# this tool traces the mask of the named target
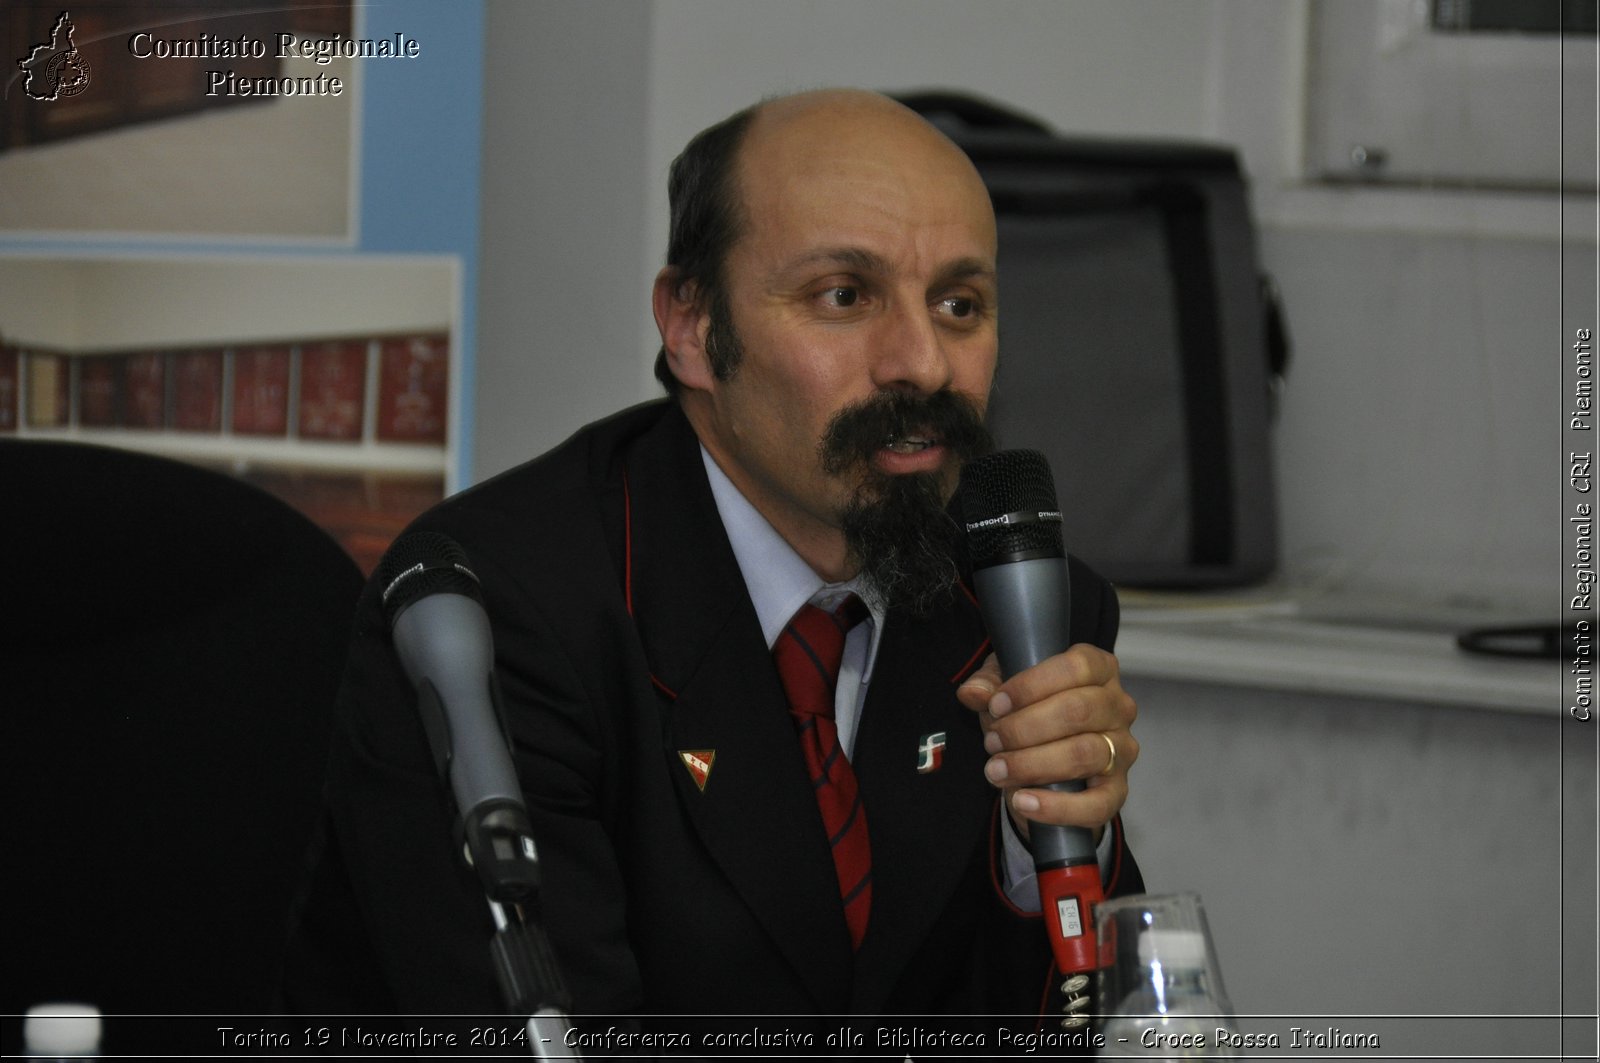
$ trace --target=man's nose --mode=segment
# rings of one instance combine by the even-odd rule
[[[922,301],[905,301],[881,321],[881,334],[876,338],[874,362],[872,368],[874,385],[881,390],[911,391],[920,394],[932,394],[948,386],[952,379],[952,365],[945,345],[947,340]]]

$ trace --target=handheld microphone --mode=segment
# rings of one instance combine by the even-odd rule
[[[460,547],[446,535],[415,531],[395,541],[378,568],[384,612],[401,666],[418,691],[418,706],[440,777],[448,783],[464,840],[464,854],[495,902],[515,903],[535,897],[538,886],[537,856],[531,827],[511,757],[494,667],[492,636],[478,580]]]
[[[1070,583],[1053,480],[1045,457],[1034,450],[1001,451],[966,463],[960,493],[978,603],[1004,676],[1009,677],[1069,648]],[[1046,923],[1057,966],[1064,975],[1084,974],[1097,968],[1092,908],[1104,898],[1093,835],[1088,829],[1032,823],[1030,827],[1031,844]],[[1082,779],[1051,784],[1053,791],[1077,792],[1086,788]]]

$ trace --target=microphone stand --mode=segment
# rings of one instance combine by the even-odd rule
[[[382,603],[399,663],[417,690],[417,707],[437,772],[454,809],[463,858],[481,880],[496,929],[489,947],[496,978],[511,1015],[527,1015],[528,1046],[534,1055],[572,1057],[567,1048],[569,998],[552,947],[540,922],[538,854],[511,753],[512,744],[494,665],[491,629],[480,584],[460,546],[448,537],[433,532],[411,532],[395,541],[375,574],[383,586]]]
[[[511,1014],[525,1016],[529,1050],[535,1058],[572,1058],[581,1054],[568,1045],[570,999],[541,917],[537,852],[525,811],[517,802],[490,800],[464,818],[465,843],[462,854],[484,884],[487,901],[496,929],[490,943],[491,961],[504,999]]]

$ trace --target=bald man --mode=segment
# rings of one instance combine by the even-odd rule
[[[541,851],[544,917],[581,1015],[1023,1015],[1049,1022],[1059,1002],[1026,843],[1033,822],[1093,829],[1108,894],[1143,888],[1116,821],[1138,750],[1113,654],[1118,604],[1107,584],[1073,559],[1071,629],[1081,643],[1003,682],[964,579],[958,529],[945,513],[963,461],[990,446],[982,422],[996,365],[999,295],[994,217],[983,184],[964,154],[917,115],[879,94],[833,89],[760,103],[698,134],[671,168],[669,258],[651,293],[662,345],[655,369],[669,396],[588,427],[551,453],[447,501],[414,526],[451,535],[469,554],[484,587],[519,772]],[[329,831],[291,957],[289,1003],[314,1011],[494,1012],[502,1008],[486,953],[491,928],[477,880],[459,863],[423,731],[370,588],[350,657],[330,778]],[[1077,795],[1044,788],[1068,778],[1088,781]]]

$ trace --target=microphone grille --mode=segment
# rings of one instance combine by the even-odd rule
[[[454,540],[440,533],[421,531],[404,534],[392,544],[376,570],[377,581],[382,588],[382,601],[386,620],[391,626],[403,610],[420,599],[436,593],[453,593],[463,595],[481,603],[483,599],[478,579],[469,564],[466,554]]]
[[[972,563],[977,569],[1027,556],[1063,556],[1061,515],[1057,507],[1053,478],[1045,455],[1035,450],[1006,450],[968,461],[963,467],[959,495]]]

